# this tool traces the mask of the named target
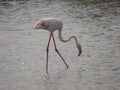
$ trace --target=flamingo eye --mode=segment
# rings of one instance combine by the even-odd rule
[[[44,27],[45,26],[45,22],[42,22],[41,25],[42,26]]]

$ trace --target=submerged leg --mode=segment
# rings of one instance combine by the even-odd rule
[[[51,35],[53,39],[55,50],[61,58],[63,61],[67,68],[69,68],[69,67],[60,53],[57,48],[56,45],[53,33],[51,33]]]
[[[51,32],[50,35],[47,47],[46,52],[47,53],[46,60],[46,72],[48,75],[48,59],[49,47],[50,42],[52,34]]]

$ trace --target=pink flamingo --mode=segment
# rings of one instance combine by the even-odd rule
[[[54,18],[47,18],[43,19],[34,24],[33,28],[36,29],[42,29],[47,30],[51,33],[50,34],[47,47],[46,52],[47,52],[47,56],[46,59],[47,57],[46,62],[46,73],[48,73],[48,60],[49,46],[51,38],[53,39],[53,43],[54,43],[55,50],[61,58],[68,69],[69,67],[60,53],[57,48],[56,45],[53,33],[54,31],[58,30],[58,34],[59,38],[62,42],[67,42],[73,38],[75,40],[76,44],[76,46],[79,52],[78,56],[80,56],[82,52],[81,46],[78,42],[78,41],[75,36],[71,36],[69,39],[65,40],[62,38],[62,30],[63,24],[61,20]]]

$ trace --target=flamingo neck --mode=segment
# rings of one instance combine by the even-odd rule
[[[66,40],[65,41],[62,37],[62,30],[58,30],[58,34],[60,41],[64,42],[68,42],[69,41],[73,38],[74,39],[76,43],[76,47],[79,48],[81,48],[81,46],[78,42],[77,38],[74,36],[72,36]]]

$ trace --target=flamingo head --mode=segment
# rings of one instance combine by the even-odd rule
[[[38,22],[34,24],[33,28],[36,29],[45,29],[46,27],[45,21],[43,19],[42,21],[38,21]]]
[[[82,53],[82,49],[80,44],[77,45],[78,51],[79,52],[78,55],[79,57]]]

